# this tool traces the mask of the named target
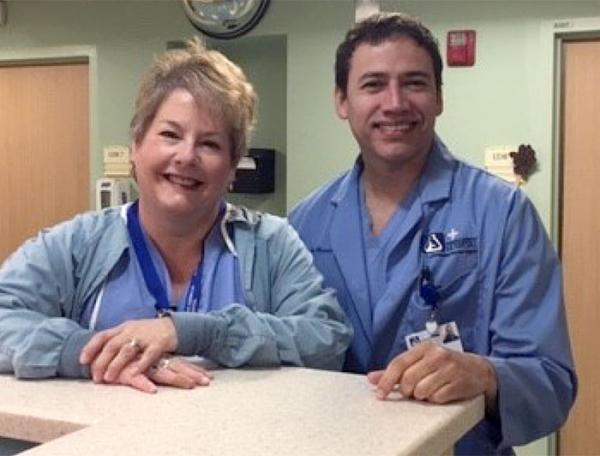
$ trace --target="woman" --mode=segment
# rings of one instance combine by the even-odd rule
[[[131,127],[133,172],[139,188],[139,201],[129,206],[81,215],[52,229],[25,243],[0,269],[0,368],[21,378],[64,377],[92,377],[95,382],[127,384],[147,392],[155,392],[157,383],[185,387],[210,383],[210,372],[170,355],[200,355],[227,366],[284,364],[332,369],[340,368],[352,334],[331,290],[323,290],[321,278],[295,232],[281,219],[225,204],[223,197],[246,145],[254,121],[256,96],[241,70],[220,53],[208,50],[196,39],[185,49],[170,51],[157,58],[142,82]]]

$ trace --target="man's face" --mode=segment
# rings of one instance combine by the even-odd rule
[[[336,109],[339,117],[348,120],[352,131],[360,147],[365,166],[383,167],[390,170],[406,167],[415,166],[420,170],[432,145],[436,117],[442,112],[443,107],[441,95],[437,90],[432,60],[427,51],[407,37],[400,37],[374,45],[363,43],[357,47],[351,59],[346,95],[338,88],[335,93]]]

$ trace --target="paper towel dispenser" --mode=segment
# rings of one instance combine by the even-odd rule
[[[242,157],[237,167],[234,181],[230,190],[233,193],[249,193],[253,194],[268,193],[274,192],[275,188],[275,151],[271,149],[250,148],[247,156]]]
[[[96,181],[96,209],[99,210],[110,207],[118,206],[126,203],[132,200],[132,185],[130,179],[106,178],[101,178]]]

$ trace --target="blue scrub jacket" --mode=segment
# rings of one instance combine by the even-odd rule
[[[454,158],[437,137],[417,185],[417,194],[401,227],[400,240],[389,256],[389,261],[402,263],[401,272],[388,279],[388,288],[378,303],[370,303],[356,187],[362,166],[359,159],[354,168],[323,186],[299,204],[291,213],[290,220],[313,255],[317,268],[324,274],[326,286],[336,288],[339,301],[353,323],[355,335],[345,361],[345,370],[362,373],[383,367],[398,354],[406,350],[404,336],[423,329],[431,309],[419,296],[419,277],[424,266],[429,268],[442,297],[438,321],[457,321],[465,351],[486,356],[495,367],[499,387],[497,416],[486,418],[459,442],[455,450],[461,454],[512,454],[512,446],[524,444],[557,430],[565,420],[576,395],[576,381],[565,316],[560,265],[555,251],[531,202],[518,188]],[[422,242],[434,233],[444,244],[435,252],[425,253]]]

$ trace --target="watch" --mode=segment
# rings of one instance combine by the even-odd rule
[[[262,18],[269,4],[269,0],[181,0],[184,11],[187,17],[194,26],[208,36],[221,39],[231,39],[249,32]]]

